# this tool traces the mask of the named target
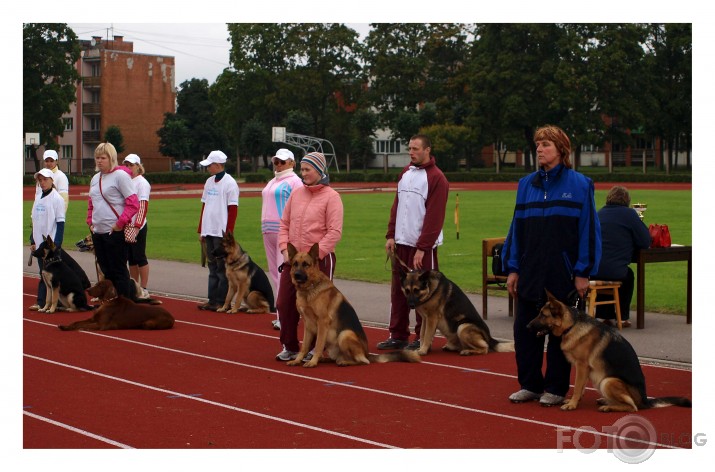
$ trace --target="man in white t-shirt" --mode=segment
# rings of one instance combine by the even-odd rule
[[[200,241],[206,245],[206,253],[209,271],[208,286],[208,302],[197,306],[200,310],[215,311],[223,305],[228,289],[228,283],[225,273],[224,259],[213,257],[214,250],[220,246],[224,231],[233,233],[238,210],[239,190],[238,184],[225,170],[225,163],[228,157],[222,152],[217,150],[211,152],[206,159],[200,162],[200,166],[205,166],[211,175],[205,184],[201,200],[202,208],[198,231]]]
[[[63,199],[65,203],[65,211],[68,207],[69,197],[69,185],[67,176],[59,169],[58,162],[59,159],[58,154],[55,150],[46,150],[43,155],[44,162],[46,168],[53,172],[53,176],[52,176],[56,190]],[[43,192],[38,184],[36,190],[36,197],[40,195]]]

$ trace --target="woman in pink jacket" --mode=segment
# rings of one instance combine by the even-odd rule
[[[284,262],[282,268],[276,307],[279,315],[280,325],[280,340],[284,349],[276,356],[276,360],[285,361],[294,359],[299,350],[298,331],[299,314],[296,308],[296,292],[290,276],[290,267],[287,247],[288,241],[300,251],[309,251],[313,244],[319,243],[320,270],[332,279],[336,260],[334,250],[342,235],[343,215],[343,206],[339,194],[329,186],[326,161],[323,153],[313,152],[302,158],[300,165],[303,186],[296,187],[291,194],[284,209],[279,231],[278,243]]]
[[[278,246],[278,235],[283,212],[291,193],[294,189],[303,185],[300,177],[294,173],[295,159],[293,153],[288,149],[280,148],[272,159],[275,176],[265,187],[262,192],[262,212],[261,223],[264,245],[269,273],[277,294],[280,286],[280,279],[278,269],[284,262]],[[272,322],[274,329],[279,330],[280,326],[279,317],[277,313],[276,319]]]

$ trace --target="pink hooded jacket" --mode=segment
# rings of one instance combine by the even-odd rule
[[[278,241],[280,251],[285,250],[289,241],[299,251],[309,251],[313,244],[319,243],[319,257],[322,259],[327,255],[333,252],[342,235],[343,217],[343,205],[339,194],[329,186],[320,184],[313,186],[298,186],[291,193],[283,213],[280,225]]]

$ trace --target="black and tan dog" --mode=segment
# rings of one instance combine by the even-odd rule
[[[79,265],[63,250],[55,245],[49,234],[34,251],[33,256],[41,258],[43,266],[41,275],[46,287],[46,301],[45,306],[39,309],[39,312],[54,313],[60,304],[64,310],[70,311],[87,310],[92,308],[87,305],[85,289],[89,287],[89,280]]]
[[[160,306],[140,305],[125,297],[119,296],[110,280],[105,279],[86,290],[90,295],[97,298],[101,304],[91,318],[75,322],[68,325],[59,325],[58,328],[64,331],[84,329],[91,330],[144,329],[149,330],[160,330],[172,328],[174,324],[174,318],[167,310]]]
[[[575,410],[585,390],[587,379],[596,387],[604,398],[598,400],[601,412],[633,412],[642,409],[672,406],[691,407],[691,401],[682,397],[672,397],[650,398],[646,396],[645,379],[638,358],[632,346],[614,327],[608,326],[588,316],[584,313],[559,301],[547,291],[548,300],[537,317],[528,324],[529,328],[541,334],[551,333],[562,338],[561,349],[568,360],[575,368],[575,383],[572,397],[560,408],[564,410]]]
[[[286,363],[293,366],[300,365],[315,341],[314,355],[310,361],[303,363],[303,367],[315,367],[320,362],[335,361],[337,365],[344,366],[401,361],[406,362],[420,362],[419,355],[413,351],[402,350],[379,355],[369,353],[366,335],[353,307],[328,277],[319,269],[319,244],[314,244],[308,253],[298,251],[290,242],[287,247],[290,259],[292,281],[296,288],[296,307],[304,321],[304,334],[302,347],[295,360]],[[325,350],[327,357],[321,356]]]
[[[437,328],[448,341],[442,350],[458,352],[462,355],[477,355],[491,352],[514,352],[514,342],[500,342],[492,338],[488,327],[464,292],[454,283],[437,270],[423,271],[400,271],[401,286],[409,307],[414,309],[422,319],[419,354],[424,355],[429,353]]]
[[[220,312],[235,313],[240,311],[255,314],[275,312],[273,291],[268,278],[262,268],[253,262],[247,253],[243,251],[240,245],[235,239],[231,231],[223,233],[222,245],[215,250],[213,256],[220,258],[225,258],[225,269],[228,282],[228,292],[223,306],[216,311]]]

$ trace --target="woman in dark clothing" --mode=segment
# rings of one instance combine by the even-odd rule
[[[546,372],[542,372],[545,339],[525,327],[536,316],[546,301],[546,289],[563,302],[575,290],[583,298],[589,284],[589,277],[598,270],[601,253],[601,232],[595,208],[593,182],[570,167],[570,140],[560,128],[546,125],[534,133],[540,169],[519,181],[513,220],[504,245],[504,268],[508,272],[507,289],[514,298],[518,297],[518,305],[514,325],[514,335],[518,376],[521,389],[508,398],[515,403],[537,400],[545,407],[562,403],[569,388],[570,365],[560,348],[561,338],[549,335]]]
[[[597,212],[601,226],[602,240],[602,257],[597,274],[593,275],[594,279],[623,282],[618,292],[619,296],[622,323],[622,327],[630,327],[629,314],[634,286],[634,274],[629,265],[634,259],[638,250],[648,248],[652,242],[648,229],[638,216],[636,211],[630,207],[631,198],[627,189],[621,186],[615,186],[610,189],[606,199],[606,205]],[[615,318],[615,307],[611,305],[598,305],[596,309],[596,317],[601,318],[609,322]]]

